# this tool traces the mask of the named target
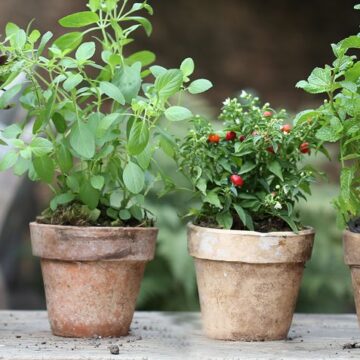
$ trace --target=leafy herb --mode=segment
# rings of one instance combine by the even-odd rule
[[[315,138],[316,124],[310,121],[297,122],[293,127],[282,123],[289,118],[285,111],[276,112],[267,104],[261,106],[258,98],[243,92],[239,98],[225,100],[220,118],[224,123],[223,129],[216,132],[208,121],[199,117],[193,120],[194,127],[190,132],[181,147],[181,168],[193,184],[193,191],[201,200],[201,208],[192,210],[189,215],[194,215],[197,223],[228,229],[244,229],[264,231],[290,229],[298,231],[300,227],[294,208],[296,203],[310,193],[310,183],[314,181],[316,173],[310,166],[301,164],[304,154],[304,143],[309,147],[307,153],[324,149]]]
[[[20,103],[27,112],[27,116],[21,123],[12,125],[2,131],[1,141],[10,151],[0,160],[0,171],[12,168],[17,175],[28,173],[31,180],[47,182],[54,193],[50,208],[43,214],[48,219],[70,219],[77,224],[114,225],[149,223],[144,198],[156,182],[164,179],[164,186],[169,187],[169,179],[159,169],[153,153],[161,149],[169,155],[168,142],[165,147],[164,137],[173,141],[172,135],[157,127],[164,114],[171,121],[181,121],[192,117],[191,111],[181,106],[172,106],[170,98],[176,95],[180,98],[184,92],[198,93],[208,90],[212,84],[206,80],[191,82],[189,77],[194,71],[193,59],[185,59],[179,69],[168,69],[158,66],[149,67],[155,59],[155,54],[147,50],[128,55],[127,47],[133,40],[132,36],[140,28],[150,35],[152,31],[151,22],[141,13],[153,14],[153,8],[145,1],[132,3],[127,0],[89,0],[87,11],[71,14],[59,20],[60,25],[70,30],[55,40],[51,31],[41,35],[38,30],[28,27],[25,31],[12,23],[7,24],[4,38],[0,44],[0,75],[1,87],[8,89],[0,96],[0,108],[5,109],[11,106],[14,97],[20,94]],[[21,73],[27,77],[24,85],[12,85],[12,81]],[[33,130],[29,140],[25,135],[25,127],[30,124]],[[95,54],[101,55],[101,61],[97,63]]]
[[[343,227],[354,219],[360,216],[360,189],[359,185],[360,167],[360,125],[359,121],[360,109],[359,81],[360,77],[360,62],[354,52],[360,48],[360,35],[354,35],[348,37],[336,44],[331,45],[335,58],[331,65],[327,65],[323,68],[315,68],[307,80],[298,82],[297,87],[302,89],[311,94],[324,94],[326,98],[323,104],[319,108],[312,110],[307,110],[299,115],[298,119],[300,123],[310,118],[317,123],[317,130],[316,137],[323,142],[340,143],[340,149],[341,177],[340,175],[341,188],[340,193],[334,203],[338,211],[338,225]],[[354,9],[360,9],[358,4]]]

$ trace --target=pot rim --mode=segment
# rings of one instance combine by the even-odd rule
[[[216,233],[223,233],[235,235],[244,235],[260,237],[268,237],[268,236],[272,237],[277,236],[282,237],[286,236],[287,237],[296,237],[304,235],[310,235],[315,234],[315,229],[311,227],[307,226],[302,230],[297,233],[290,231],[278,231],[262,233],[262,232],[246,230],[235,230],[221,229],[204,227],[195,225],[190,221],[187,226],[194,229],[202,229]]]
[[[112,231],[116,230],[123,231],[130,231],[128,230],[135,231],[156,231],[160,230],[156,227],[115,227],[103,226],[105,227],[99,226],[75,226],[47,224],[44,224],[33,221],[34,222],[30,222],[30,226],[34,226],[53,228],[64,230],[70,230],[87,229],[97,231],[95,230]]]

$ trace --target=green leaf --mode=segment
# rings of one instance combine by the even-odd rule
[[[123,21],[134,21],[139,23],[144,29],[147,35],[150,36],[152,32],[152,25],[150,21],[144,17],[132,16],[133,17],[129,17],[123,18]]]
[[[77,50],[75,56],[78,61],[84,61],[89,59],[92,58],[95,53],[96,49],[95,44],[94,42],[86,42],[80,45],[80,46]]]
[[[239,172],[240,175],[247,173],[251,171],[255,168],[256,168],[257,165],[254,163],[248,161],[246,162],[245,162],[243,166],[242,166],[240,171]]]
[[[247,227],[250,231],[254,231],[254,227],[252,219],[248,212],[244,210],[241,206],[234,204],[233,205],[233,206],[239,217],[243,223],[245,227]]]
[[[124,96],[121,92],[120,89],[113,84],[109,82],[104,81],[100,83],[100,88],[101,92],[122,105],[124,105],[126,101],[125,100]]]
[[[3,109],[9,106],[14,97],[22,90],[22,85],[20,84],[18,84],[5,91],[0,98],[0,109]]]
[[[30,144],[30,147],[32,151],[35,156],[40,157],[44,155],[49,154],[53,149],[53,144],[48,140],[44,138],[33,138],[33,139]]]
[[[293,232],[298,233],[299,230],[297,225],[296,224],[293,219],[292,219],[288,216],[282,215],[278,215],[279,217],[287,223],[292,230]]]
[[[203,194],[206,196],[207,185],[207,181],[203,178],[200,178],[197,183],[196,186],[201,192]]]
[[[102,1],[100,0],[89,0],[89,7],[92,12],[96,12],[96,11],[101,9],[101,5]]]
[[[186,77],[186,78],[193,74],[195,67],[195,66],[194,62],[192,58],[188,58],[184,60],[181,65],[180,68],[183,73],[184,77]]]
[[[328,126],[324,126],[319,129],[316,133],[316,137],[320,140],[328,142],[335,142],[339,140],[342,136],[343,126],[339,119],[335,118],[337,117],[333,117],[330,119],[330,123]]]
[[[75,199],[75,195],[71,193],[64,193],[56,196],[51,200],[50,204],[50,208],[54,211],[57,209],[58,205],[63,205],[67,204],[71,202]]]
[[[301,88],[310,93],[315,94],[333,91],[332,76],[330,67],[325,68],[315,68],[309,77],[307,81],[301,81],[296,84],[296,88]]]
[[[67,126],[66,122],[64,118],[60,113],[56,112],[52,115],[52,120],[55,126],[57,131],[62,134],[67,130]]]
[[[314,110],[310,109],[312,110],[306,110],[299,112],[293,120],[294,126],[300,125],[318,115],[318,111]]]
[[[143,152],[147,145],[148,145],[149,139],[149,134],[148,123],[145,121],[138,120],[133,123],[133,124],[130,131],[129,136],[127,147],[128,150],[131,155],[138,155]]]
[[[99,202],[100,196],[100,192],[92,187],[90,183],[86,180],[80,187],[79,196],[81,201],[90,208],[90,210],[97,208]]]
[[[351,194],[352,184],[354,180],[355,171],[354,167],[350,168],[345,168],[341,170],[341,176],[340,180],[341,188],[341,195],[344,201],[349,202],[351,198]]]
[[[25,159],[20,157],[17,161],[13,168],[13,171],[16,176],[22,176],[25,172],[29,170],[30,162],[28,159]]]
[[[143,152],[142,152],[138,155],[136,157],[138,163],[141,167],[141,168],[145,170],[148,169],[153,155],[153,151],[149,144],[147,144],[149,145],[145,148]]]
[[[9,139],[14,139],[18,137],[22,132],[22,128],[17,124],[12,124],[4,129],[1,133],[4,138]]]
[[[40,56],[44,50],[46,46],[53,36],[53,33],[49,31],[42,36],[39,47],[38,48],[38,56]]]
[[[64,89],[69,92],[75,88],[77,86],[83,81],[83,76],[80,74],[71,74],[63,84]]]
[[[125,221],[130,219],[131,218],[131,214],[129,210],[125,209],[122,209],[119,213],[120,219],[124,220]]]
[[[136,164],[132,162],[129,162],[126,166],[123,173],[123,180],[126,187],[131,193],[136,194],[140,193],[144,187],[145,183],[145,176],[143,170]]]
[[[118,70],[116,70],[113,81],[113,84],[118,88],[125,99],[126,103],[131,104],[132,100],[137,97],[140,90],[142,81],[141,78],[141,63],[137,62],[130,67],[126,65],[122,67]]]
[[[69,28],[75,28],[87,26],[96,23],[100,20],[98,15],[94,12],[90,11],[84,11],[82,12],[74,13],[64,17],[63,18],[59,20],[59,24],[64,27]]]
[[[76,152],[78,154],[85,159],[91,159],[95,154],[95,137],[88,124],[78,121],[72,128],[70,136],[70,143],[72,147]]]
[[[94,188],[98,190],[102,190],[103,186],[104,188],[105,181],[104,177],[100,175],[95,175],[97,176],[92,176],[90,181],[93,188]]]
[[[170,97],[178,92],[181,88],[183,81],[183,75],[181,70],[176,69],[172,69],[164,72],[159,75],[156,79],[155,84],[155,88],[159,96],[162,100],[166,100]]]
[[[193,117],[193,116],[192,112],[188,109],[184,107],[178,106],[172,106],[165,111],[165,115],[168,120],[171,121],[180,121],[187,120]]]
[[[47,183],[52,183],[55,171],[55,168],[53,160],[47,155],[46,155],[39,157],[35,157],[33,160],[33,165],[36,172],[36,173],[41,180]]]
[[[66,53],[73,51],[76,48],[81,44],[83,38],[83,34],[79,32],[73,32],[62,35],[54,42],[54,45],[62,51]]]
[[[275,160],[269,164],[268,163],[268,168],[270,172],[271,172],[278,177],[283,181],[284,181],[283,177],[282,170],[281,166],[279,162]]]
[[[72,169],[73,165],[73,158],[71,153],[66,145],[62,143],[61,142],[57,150],[56,155],[59,166],[62,173],[66,173]]]
[[[83,34],[79,32],[72,32],[63,35],[56,39],[54,43],[54,46],[58,48],[65,53],[68,53],[72,51],[78,47],[81,43],[83,38]]]
[[[200,79],[191,83],[188,90],[192,94],[199,94],[207,91],[214,86],[213,85],[209,80],[204,79]]]
[[[222,228],[227,229],[231,229],[233,224],[233,219],[229,211],[225,212],[223,212],[216,215],[216,219],[218,223]]]
[[[150,71],[155,78],[156,78],[165,73],[166,73],[167,69],[161,66],[155,65],[151,67],[150,66]]]
[[[110,206],[116,209],[120,209],[122,204],[122,202],[124,198],[124,193],[121,191],[114,191],[116,192],[112,192],[110,196]]]
[[[133,54],[126,59],[126,63],[130,66],[137,62],[140,62],[143,68],[151,64],[156,60],[156,56],[153,52],[149,51],[140,51]]]
[[[4,155],[0,162],[0,171],[5,171],[9,169],[15,165],[17,161],[19,156],[17,153],[13,152],[9,152]]]
[[[351,48],[358,49],[360,48],[360,36],[354,35],[349,37],[348,37],[341,41],[338,44],[342,49],[347,50]]]
[[[215,191],[212,191],[208,192],[203,201],[206,203],[209,203],[220,209],[224,208],[223,207],[221,204],[220,200],[216,192]]]

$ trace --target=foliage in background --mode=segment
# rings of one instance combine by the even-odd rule
[[[0,70],[3,89],[9,86],[0,98],[0,109],[8,109],[15,95],[21,93],[20,103],[27,112],[27,117],[19,124],[11,125],[2,132],[2,144],[8,147],[9,151],[0,162],[0,170],[13,169],[17,176],[27,172],[31,180],[46,182],[55,193],[43,220],[66,225],[96,225],[151,224],[144,202],[146,196],[155,183],[162,182],[165,190],[174,187],[171,178],[165,174],[154,159],[154,153],[160,149],[168,154],[175,143],[171,135],[157,125],[163,114],[170,121],[180,121],[193,117],[191,111],[184,107],[171,105],[170,98],[177,94],[179,101],[183,93],[198,94],[209,89],[212,85],[208,80],[202,79],[191,82],[189,76],[194,72],[194,61],[189,58],[183,61],[179,69],[169,69],[159,66],[148,67],[155,59],[155,55],[148,51],[141,51],[125,57],[126,46],[133,42],[132,34],[141,27],[149,36],[153,30],[150,21],[137,13],[144,11],[152,15],[153,9],[147,2],[133,3],[126,0],[89,0],[89,10],[68,15],[58,21],[63,27],[84,30],[67,32],[51,43],[52,33],[48,32],[41,36],[40,32],[29,27],[25,30],[10,22],[6,27],[6,37],[0,44],[1,62]],[[11,85],[21,72],[26,75],[26,84]],[[25,126],[34,119],[30,139],[25,138]],[[100,53],[102,61],[98,63],[93,60],[96,52]],[[93,41],[84,41],[84,36],[92,34]]]
[[[315,139],[315,129],[312,121],[300,123],[293,127],[283,121],[289,119],[285,111],[276,112],[267,104],[261,106],[258,98],[243,92],[239,98],[225,100],[220,118],[224,123],[224,130],[216,132],[208,121],[198,117],[193,122],[194,126],[182,145],[180,167],[189,177],[193,185],[193,191],[201,200],[201,208],[192,210],[190,214],[196,217],[196,223],[206,226],[216,226],[227,229],[245,229],[262,231],[281,230],[289,227],[295,232],[300,227],[294,207],[301,198],[306,198],[306,194],[310,194],[310,183],[314,180],[315,170],[308,165],[303,167],[300,163],[304,154],[309,154],[312,150],[324,150]]]
[[[355,231],[360,232],[360,223],[350,221],[360,216],[360,121],[360,97],[359,93],[360,65],[356,55],[352,55],[353,50],[360,49],[360,35],[355,35],[346,38],[338,43],[331,45],[335,58],[333,63],[322,68],[315,68],[307,80],[298,82],[297,86],[312,94],[324,94],[328,97],[318,109],[304,111],[299,118],[299,124],[312,117],[317,123],[318,130],[316,136],[321,142],[340,142],[340,154],[339,159],[342,168],[340,177],[341,183],[340,195],[335,199],[334,203],[339,213],[338,220],[339,226],[343,227],[350,222],[350,228]],[[360,11],[360,4],[354,7]]]

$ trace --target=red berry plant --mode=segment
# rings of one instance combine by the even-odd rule
[[[193,126],[181,147],[181,158],[180,168],[191,181],[195,195],[201,200],[200,208],[192,209],[188,215],[194,216],[196,225],[228,229],[253,230],[264,232],[287,230],[298,231],[301,227],[295,208],[296,203],[310,193],[310,183],[314,181],[316,173],[310,166],[303,163],[304,154],[310,154],[312,150],[323,150],[315,136],[314,125],[309,121],[293,126],[288,123],[288,116],[284,109],[276,113],[268,104],[261,106],[259,99],[243,91],[239,98],[225,100],[219,119],[223,121],[223,130],[215,131],[210,122],[200,117],[193,118]]]

